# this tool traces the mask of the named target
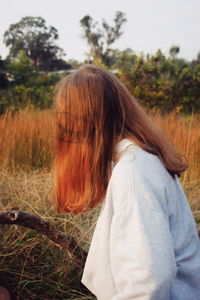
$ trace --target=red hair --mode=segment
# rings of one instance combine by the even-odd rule
[[[55,180],[53,196],[56,201],[59,212],[72,212],[77,213],[85,211],[96,206],[104,198],[111,173],[111,162],[113,158],[113,151],[116,144],[123,138],[127,138],[131,139],[143,149],[158,156],[167,170],[174,177],[176,173],[178,176],[187,168],[187,164],[165,136],[153,123],[148,117],[144,110],[126,88],[114,75],[100,67],[93,65],[84,65],[74,72],[61,80],[58,85],[56,98],[57,124],[57,133],[55,167]]]

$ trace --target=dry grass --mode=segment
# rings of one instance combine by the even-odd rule
[[[54,148],[54,135],[55,131],[54,120],[52,111],[40,111],[36,112],[32,112],[17,114],[13,116],[9,113],[6,114],[0,117],[0,169],[16,170],[17,169],[26,169],[49,168],[51,164]]]
[[[26,300],[33,299],[37,300],[60,299],[94,299],[90,293],[80,283],[82,272],[76,265],[69,253],[54,244],[45,237],[32,230],[17,226],[0,225],[0,284],[12,291],[17,298]],[[96,209],[87,213],[78,215],[70,214],[58,215],[50,201],[50,194],[52,182],[52,176],[50,172],[36,170],[31,172],[21,171],[16,172],[0,171],[1,180],[0,184],[1,196],[1,205],[0,210],[7,210],[14,208],[39,215],[55,224],[58,229],[75,237],[82,248],[88,250],[98,213]]]
[[[73,235],[84,249],[88,249],[99,210],[99,207],[85,214],[77,215],[70,214],[60,215],[56,214],[55,210],[50,201],[50,194],[52,183],[52,173],[51,168],[54,149],[54,117],[52,111],[40,111],[12,116],[8,114],[0,118],[0,175],[1,179],[0,186],[0,210],[15,208],[28,212],[32,212],[52,221],[62,231]],[[89,299],[95,299],[80,284],[81,274],[67,252],[59,248],[42,236],[33,231],[15,226],[0,226],[1,237],[0,242],[0,283],[12,290],[18,299]],[[164,117],[157,113],[153,117],[156,122],[170,138],[178,149],[187,157],[190,166],[183,176],[182,181],[196,220],[199,227],[200,223],[200,134],[199,127],[200,115],[195,115],[188,117],[178,115],[174,113]]]
[[[194,184],[198,184],[200,181],[200,121],[200,115],[182,116],[176,113],[172,113],[162,118],[158,112],[153,118],[158,125],[162,128],[164,132],[170,139],[176,147],[186,158],[189,164],[189,168],[182,176],[182,181],[183,185]]]
[[[54,149],[55,121],[53,111],[49,110],[47,111],[29,112],[13,116],[8,113],[0,118],[0,169],[14,170],[19,169],[23,169],[28,170],[42,168],[50,169],[51,167]],[[199,182],[200,178],[200,132],[199,128],[200,120],[200,115],[184,116],[174,113],[168,115],[163,117],[157,112],[153,117],[154,121],[161,127],[181,153],[186,156],[189,162],[189,170],[184,174],[182,179],[184,184]]]

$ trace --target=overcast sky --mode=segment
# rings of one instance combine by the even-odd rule
[[[3,34],[10,24],[18,22],[22,17],[29,16],[39,16],[45,19],[48,25],[53,26],[58,29],[59,35],[58,45],[63,48],[67,55],[66,59],[74,58],[80,60],[86,58],[85,54],[88,50],[86,41],[81,38],[82,33],[80,25],[80,19],[88,13],[94,20],[101,22],[104,17],[111,25],[113,16],[117,10],[124,12],[128,21],[123,26],[124,33],[118,41],[113,44],[113,48],[123,49],[128,48],[132,48],[138,55],[140,52],[153,54],[159,48],[167,55],[171,45],[179,45],[181,49],[179,56],[190,60],[196,57],[200,49],[200,0],[99,0],[40,0],[0,0],[0,54],[3,58],[9,53],[3,43]]]

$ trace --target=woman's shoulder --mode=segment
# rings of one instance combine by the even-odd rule
[[[173,186],[173,179],[157,156],[145,151],[138,146],[130,145],[124,149],[114,167],[113,170],[109,185],[109,189],[114,200],[113,205],[115,211],[122,209],[126,211],[136,202],[140,203],[139,205],[151,207],[155,210],[159,207],[163,207],[165,211],[166,203],[166,190],[170,189],[171,183]]]
[[[114,165],[112,176],[116,179],[118,178],[123,181],[123,178],[128,179],[134,178],[136,180],[153,181],[154,183],[161,184],[166,183],[172,180],[172,176],[171,176],[158,156],[148,152],[144,150],[140,147],[134,143],[130,143],[127,147],[120,152],[118,156],[119,158],[117,162]]]

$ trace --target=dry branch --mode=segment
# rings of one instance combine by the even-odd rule
[[[64,233],[58,230],[52,223],[45,219],[44,219],[37,215],[23,212],[19,211],[11,210],[13,211],[0,211],[0,224],[8,224],[12,225],[13,224],[36,230],[37,232],[42,234],[46,236],[57,245],[58,245],[64,249],[68,250],[71,255],[75,258],[75,263],[79,266],[77,267],[83,268],[84,266],[87,255],[87,252],[82,249],[78,244],[74,237]]]
[[[83,268],[84,266],[87,255],[87,252],[82,249],[78,244],[75,238],[72,236],[65,234],[57,229],[53,224],[37,215],[14,210],[12,211],[6,211],[0,212],[0,224],[8,224],[12,225],[13,224],[36,230],[37,232],[42,234],[46,236],[57,245],[58,245],[64,249],[68,250],[71,255],[75,258],[75,263],[79,266],[77,267]],[[200,230],[197,231],[200,237]]]

